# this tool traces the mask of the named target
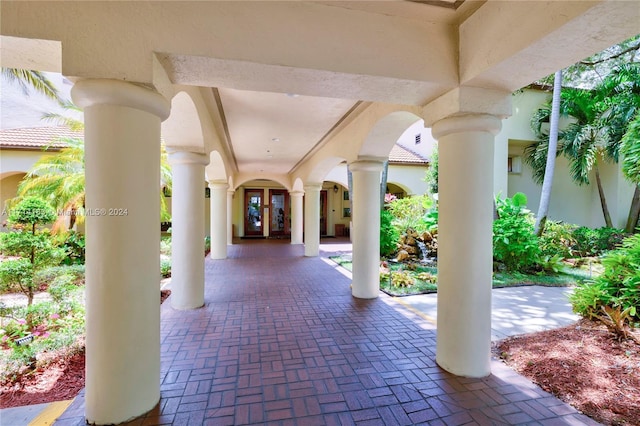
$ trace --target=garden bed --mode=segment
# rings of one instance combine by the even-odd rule
[[[582,320],[573,325],[558,329],[508,338],[494,345],[494,354],[520,374],[528,378],[545,390],[553,394],[595,420],[606,425],[640,425],[640,345],[632,340],[617,341],[602,323],[589,320]]]

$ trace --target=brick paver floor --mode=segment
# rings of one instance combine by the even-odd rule
[[[444,371],[435,364],[435,326],[383,294],[376,300],[357,300],[350,295],[350,280],[323,258],[304,258],[302,246],[271,242],[252,242],[230,246],[227,260],[206,260],[206,306],[190,311],[175,311],[168,302],[162,305],[162,349],[161,400],[158,406],[144,417],[128,423],[134,425],[232,425],[255,424],[293,425],[476,425],[524,424],[529,425],[597,424],[497,361],[493,361],[491,376],[481,379],[459,378]],[[84,425],[82,393],[58,421],[57,425]]]

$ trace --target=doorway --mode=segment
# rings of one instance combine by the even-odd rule
[[[245,236],[263,236],[263,200],[262,200],[264,191],[261,189],[245,189],[245,201],[244,205],[245,217]]]
[[[271,189],[269,191],[270,205],[271,209],[270,211],[269,236],[274,237],[282,237],[290,234],[290,228],[289,195],[287,190]]]

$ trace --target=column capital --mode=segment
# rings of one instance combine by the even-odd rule
[[[170,165],[193,164],[197,164],[205,166],[209,163],[209,158],[206,154],[202,153],[194,152],[190,150],[186,149],[181,149],[178,147],[172,146],[167,148],[168,158]]]
[[[296,191],[291,191],[289,192],[290,196],[295,197],[302,197],[304,195],[304,191],[294,190]]]
[[[423,109],[423,118],[425,122],[425,127],[432,127],[434,123],[448,117],[473,115],[478,114],[486,114],[493,115],[500,119],[506,118],[511,115],[512,94],[506,91],[476,87],[460,86],[448,92],[426,105]]]
[[[487,114],[470,114],[466,115],[448,117],[435,122],[432,126],[432,134],[435,139],[439,139],[450,134],[465,132],[486,132],[495,135],[500,131],[502,124],[502,120],[493,115]]]
[[[381,172],[383,168],[386,158],[376,157],[359,157],[358,159],[348,164],[348,167],[351,172],[365,171],[374,172]]]
[[[169,117],[170,111],[170,102],[156,91],[142,86],[120,80],[102,79],[83,79],[75,83],[71,91],[71,95],[74,103],[82,108],[103,104],[112,105],[117,105],[142,110],[155,115],[163,121]]]
[[[322,187],[322,183],[308,183],[303,186],[305,192],[311,192],[315,191],[319,192],[320,191]]]
[[[227,195],[232,195],[232,197],[235,193],[235,189],[231,188],[228,184]]]
[[[227,182],[223,180],[210,180],[212,181],[208,181],[208,187],[213,190],[228,190],[229,186]]]

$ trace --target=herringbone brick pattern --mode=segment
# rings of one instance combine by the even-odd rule
[[[435,363],[435,326],[407,310],[384,294],[377,300],[358,300],[351,297],[348,279],[323,258],[304,258],[302,247],[270,242],[252,242],[232,246],[227,260],[206,260],[206,307],[191,311],[174,311],[167,302],[162,307],[162,367],[161,400],[158,406],[144,417],[128,423],[132,425],[234,425],[257,424],[292,425],[456,425],[471,424],[582,425],[596,423],[494,360],[493,375],[483,379],[460,378],[441,370]],[[62,425],[84,425],[82,394],[55,424]]]

